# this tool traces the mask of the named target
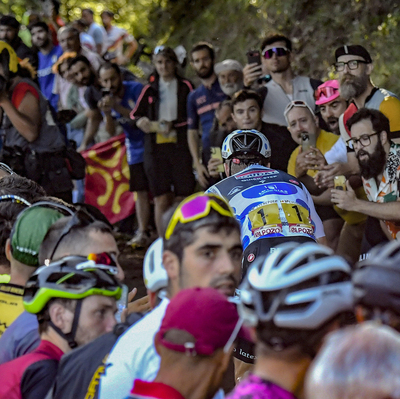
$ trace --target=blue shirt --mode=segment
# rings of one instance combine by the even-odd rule
[[[130,118],[125,118],[113,109],[112,115],[122,127],[126,137],[125,143],[127,151],[127,156],[128,164],[131,165],[143,162],[144,144],[144,133],[139,129],[132,125]],[[141,83],[133,81],[127,81],[122,83],[125,89],[124,95],[121,102],[121,106],[133,110],[143,88]]]
[[[189,94],[187,101],[188,129],[199,129],[199,124],[201,125],[202,135],[203,153],[209,152],[210,142],[209,134],[212,127],[216,108],[218,107],[219,103],[226,99],[227,97],[223,92],[219,84],[218,79],[216,79],[210,89],[201,84],[200,86]]]
[[[57,111],[58,101],[59,96],[57,94],[53,94],[53,88],[54,84],[55,76],[52,71],[52,66],[57,62],[58,58],[62,55],[63,51],[59,45],[53,47],[49,54],[43,54],[42,52],[38,52],[38,56],[39,64],[37,74],[40,88],[43,94],[49,101],[53,108]]]

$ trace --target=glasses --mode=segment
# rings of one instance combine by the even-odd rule
[[[0,198],[0,202],[7,201],[8,201],[19,204],[28,206],[29,208],[31,205],[32,204],[28,202],[28,201],[21,197],[17,195],[1,195]]]
[[[276,54],[278,58],[279,57],[288,55],[289,52],[290,54],[290,50],[285,47],[274,47],[263,51],[262,54],[265,59],[271,59],[273,56],[273,54]]]
[[[351,60],[347,62],[336,62],[334,65],[335,69],[337,72],[341,72],[344,71],[346,65],[350,70],[354,70],[358,68],[360,63],[364,64],[368,64],[368,62],[363,60]]]
[[[337,94],[339,90],[340,89],[336,88],[327,86],[326,87],[318,88],[315,92],[314,96],[316,101],[319,101],[322,95],[323,96],[326,98],[329,98]]]
[[[78,209],[73,215],[71,219],[64,228],[61,233],[58,239],[48,260],[46,261],[50,262],[53,259],[54,255],[62,240],[70,233],[73,228],[78,227],[86,227],[97,220],[83,209]]]
[[[15,173],[7,164],[0,162],[0,170],[1,170],[9,174],[10,175],[14,175]]]
[[[211,194],[196,193],[190,196],[183,201],[182,201],[173,214],[166,230],[165,236],[166,240],[169,240],[173,233],[178,223],[184,224],[201,219],[209,215],[212,208],[221,215],[234,218],[235,217],[231,208],[223,199],[215,195]]]
[[[354,149],[356,144],[361,143],[359,144],[363,147],[369,146],[367,145],[371,144],[371,138],[372,136],[380,134],[380,132],[374,132],[374,133],[369,135],[365,134],[361,136],[357,139],[358,138],[352,138],[348,140],[347,139],[347,144],[350,149]]]
[[[293,100],[295,101],[291,101],[286,107],[284,112],[284,116],[287,122],[288,122],[287,114],[294,108],[297,107],[303,107],[308,109],[313,116],[315,116],[314,112],[310,107],[308,104],[301,100]]]
[[[99,254],[90,253],[87,257],[88,261],[80,263],[76,267],[77,270],[85,270],[89,269],[93,267],[93,263],[95,264],[95,268],[103,270],[115,276],[118,272],[117,261],[115,254],[104,252]]]

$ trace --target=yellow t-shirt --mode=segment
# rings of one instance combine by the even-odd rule
[[[316,141],[316,148],[320,150],[323,155],[330,150],[340,137],[332,133],[321,130],[319,135]],[[341,209],[334,205],[335,210],[343,220],[352,225],[354,224],[358,224],[366,220],[367,216],[363,214],[356,212],[345,211]],[[300,150],[301,146],[298,146],[293,152],[290,157],[288,165],[288,173],[295,176],[295,170],[296,160]],[[356,194],[358,198],[366,199],[365,191],[362,187],[356,190]],[[318,171],[309,169],[307,173],[310,177],[315,177]]]
[[[5,331],[18,316],[24,311],[23,302],[24,287],[18,285],[10,284],[0,284],[0,337]]]

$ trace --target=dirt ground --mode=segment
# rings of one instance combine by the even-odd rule
[[[142,268],[143,260],[146,250],[142,249],[138,250],[126,245],[126,242],[132,237],[122,233],[116,235],[119,251],[120,251],[119,262],[125,273],[125,279],[124,283],[128,286],[130,290],[135,287],[138,289],[138,292],[135,299],[138,299],[146,295],[146,290],[144,285],[143,278]]]

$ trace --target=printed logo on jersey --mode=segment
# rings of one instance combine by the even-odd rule
[[[227,196],[232,196],[237,193],[241,191],[243,186],[237,186],[233,188],[228,192]]]
[[[271,178],[275,175],[279,174],[279,171],[270,169],[271,170],[252,170],[242,173],[234,175],[236,179],[241,180],[245,180],[245,181],[253,179]]]
[[[249,199],[266,196],[267,195],[280,195],[278,196],[292,195],[298,192],[298,189],[290,184],[286,183],[272,183],[268,184],[259,185],[255,186],[243,191],[242,196]]]
[[[252,253],[250,253],[247,258],[247,261],[250,263],[254,261],[255,257],[256,256]]]

